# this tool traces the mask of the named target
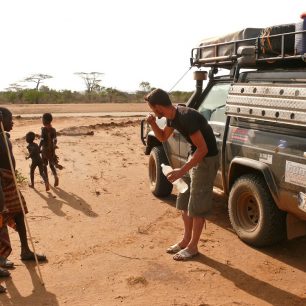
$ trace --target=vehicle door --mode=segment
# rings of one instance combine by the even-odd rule
[[[216,139],[219,152],[220,166],[221,167],[221,157],[222,143],[225,127],[226,118],[225,111],[226,100],[231,83],[229,82],[219,82],[221,83],[216,83],[210,87],[209,91],[205,95],[198,105],[197,109],[209,122],[213,130]],[[215,182],[215,186],[223,189],[221,168],[219,168],[218,174],[217,174]],[[182,153],[186,153],[188,146],[188,144],[184,138],[180,136],[180,150]],[[182,158],[185,156],[181,156]]]
[[[173,134],[169,138],[164,144],[165,150],[168,157],[170,163],[173,168],[179,168],[181,164],[180,159],[180,152],[179,148],[180,140],[180,135],[178,131],[174,130]]]

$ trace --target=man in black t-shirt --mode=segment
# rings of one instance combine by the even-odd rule
[[[164,91],[160,89],[155,89],[144,98],[155,115],[151,114],[147,116],[147,121],[151,126],[157,138],[162,142],[166,141],[171,135],[176,128],[186,139],[190,145],[190,153],[187,162],[180,168],[174,169],[167,175],[167,179],[172,183],[178,179],[184,177],[184,180],[189,184],[189,188],[187,192],[178,194],[176,206],[181,211],[184,224],[184,235],[181,241],[171,246],[167,250],[168,253],[175,254],[173,259],[178,260],[186,260],[192,258],[198,254],[198,244],[205,222],[205,218],[212,206],[212,200],[213,184],[219,165],[218,151],[215,137],[212,129],[205,118],[198,112],[194,109],[182,106],[175,107],[171,102],[168,94]],[[156,124],[156,115],[158,118],[165,117],[167,120],[167,125],[162,129]],[[185,174],[189,172],[189,176]]]

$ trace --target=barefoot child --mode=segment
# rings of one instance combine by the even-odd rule
[[[50,190],[48,179],[44,171],[43,163],[42,159],[40,155],[40,150],[38,144],[34,142],[35,138],[35,133],[33,132],[28,132],[26,135],[26,141],[28,144],[27,148],[30,155],[25,158],[27,159],[31,158],[32,162],[30,168],[30,175],[31,183],[29,186],[34,189],[34,176],[35,170],[38,166],[40,174],[44,181],[45,185],[46,191]]]
[[[49,164],[52,173],[54,177],[54,187],[58,186],[59,180],[57,173],[56,168],[62,169],[63,167],[58,164],[58,157],[55,153],[55,149],[57,148],[57,138],[56,129],[52,126],[51,121],[52,123],[53,118],[51,113],[44,113],[42,117],[42,122],[44,126],[41,130],[41,140],[38,148],[42,148],[42,157],[44,165],[45,174],[48,178],[47,165]]]

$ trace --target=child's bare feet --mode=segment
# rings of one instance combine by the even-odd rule
[[[55,167],[60,170],[62,170],[64,167],[62,165],[58,164],[56,164]]]

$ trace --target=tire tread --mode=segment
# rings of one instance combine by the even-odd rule
[[[229,217],[233,228],[241,239],[248,244],[257,247],[262,247],[274,244],[284,239],[286,235],[286,222],[285,224],[286,213],[278,208],[275,203],[263,177],[255,174],[247,174],[237,179],[232,187],[229,198]],[[235,222],[236,220],[234,216],[234,203],[235,193],[238,192],[241,186],[247,186],[256,192],[263,205],[262,204],[263,213],[260,222],[263,222],[260,227],[260,228],[254,236],[247,235],[245,231]]]

